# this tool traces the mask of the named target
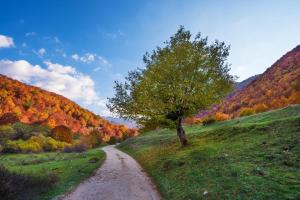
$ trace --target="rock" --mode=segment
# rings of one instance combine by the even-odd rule
[[[208,193],[208,191],[206,190],[204,190],[203,194],[205,197]]]

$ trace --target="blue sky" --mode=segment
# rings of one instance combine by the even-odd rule
[[[81,105],[101,115],[108,115],[105,105],[106,98],[113,95],[113,80],[123,80],[129,70],[139,67],[143,67],[142,57],[145,52],[153,50],[157,46],[161,46],[171,35],[175,33],[179,25],[183,25],[194,34],[200,31],[203,36],[208,36],[210,41],[217,39],[231,45],[229,60],[232,69],[231,73],[240,77],[239,80],[261,73],[284,54],[300,43],[300,2],[296,0],[292,1],[268,1],[264,0],[256,1],[194,1],[190,0],[182,1],[178,0],[136,1],[130,0],[126,1],[76,0],[45,0],[41,1],[31,0],[24,1],[0,0],[0,73],[7,75],[27,83],[39,86],[45,89],[59,93],[75,101]]]

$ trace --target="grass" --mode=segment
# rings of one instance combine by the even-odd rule
[[[52,173],[56,174],[58,178],[58,182],[54,186],[47,190],[37,195],[35,199],[47,200],[64,193],[68,191],[73,187],[77,185],[84,179],[92,175],[93,171],[101,165],[104,160],[105,156],[104,152],[98,148],[99,149],[92,149],[82,153],[69,153],[53,152],[49,153],[29,154],[16,154],[2,155],[0,158],[0,164],[4,165],[9,171],[13,172],[17,172],[21,174],[35,176],[42,176],[47,173]]]
[[[293,199],[300,199],[300,105],[295,105],[286,108],[222,122],[218,122],[208,126],[197,125],[185,127],[189,141],[189,146],[180,148],[175,130],[163,130],[148,132],[137,137],[131,138],[120,144],[118,148],[132,155],[142,166],[156,184],[160,192],[165,199],[175,200],[222,199],[251,199],[255,200],[270,199],[274,200]]]

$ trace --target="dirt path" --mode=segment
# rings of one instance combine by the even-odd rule
[[[90,178],[79,185],[76,189],[66,196],[63,200],[160,200],[161,198],[153,185],[150,180],[139,165],[133,158],[117,149],[113,145],[102,148],[106,154],[106,159],[102,166],[98,169],[95,175]]]

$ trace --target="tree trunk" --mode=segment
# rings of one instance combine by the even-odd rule
[[[186,146],[188,141],[187,141],[186,137],[185,132],[182,126],[182,121],[183,117],[179,117],[178,119],[177,130],[177,134],[179,138],[180,142],[182,146]]]

